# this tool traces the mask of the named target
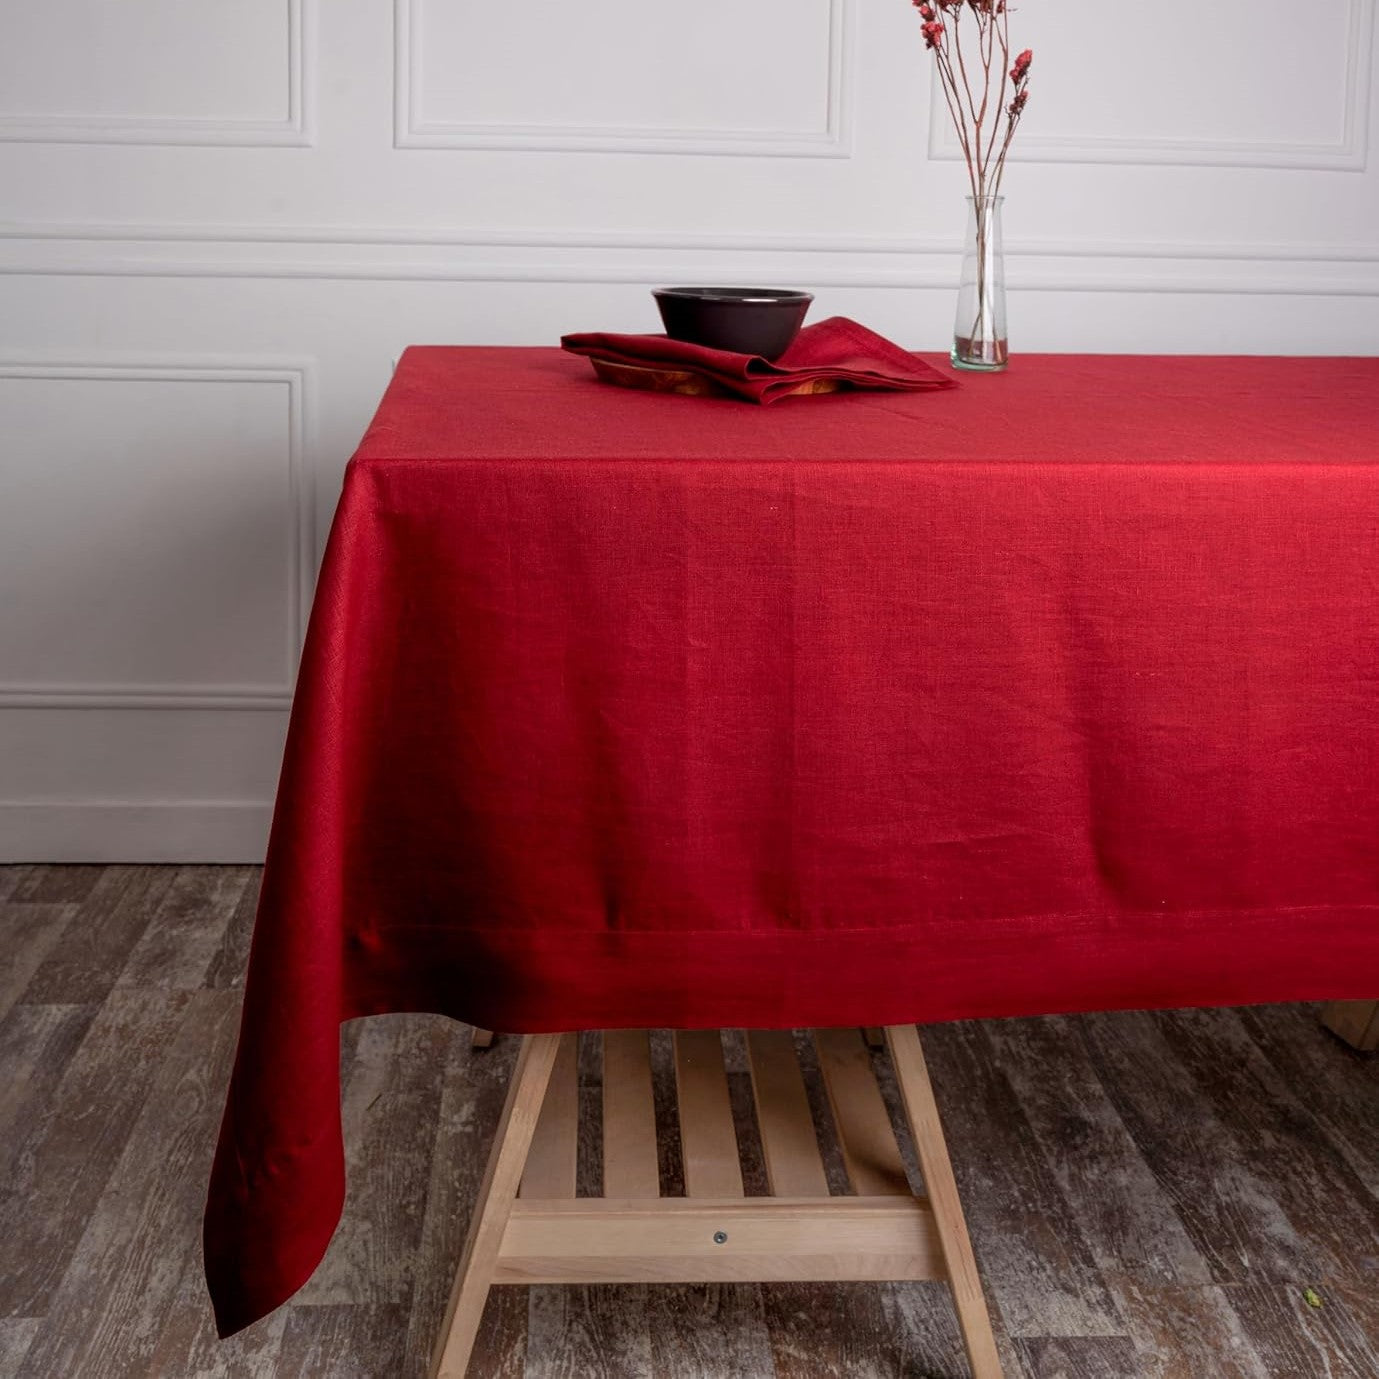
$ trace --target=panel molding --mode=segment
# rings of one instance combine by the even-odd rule
[[[785,157],[847,157],[851,155],[852,95],[851,55],[854,45],[856,0],[829,0],[829,36],[827,84],[827,117],[824,129],[816,131],[703,130],[645,127],[585,127],[548,124],[462,123],[426,119],[421,61],[424,0],[394,0],[395,92],[394,145],[398,148],[527,150],[537,152],[603,152]]]
[[[1374,64],[1375,8],[1374,0],[1348,0],[1343,125],[1335,141],[1315,145],[1283,141],[1143,138],[1121,139],[1092,136],[1064,137],[1021,132],[1012,146],[1009,162],[1137,165],[1189,167],[1207,166],[1249,169],[1363,172],[1368,167],[1371,72]],[[934,161],[961,161],[962,155],[937,79],[931,83],[928,158]]]
[[[801,253],[948,254],[960,248],[958,238],[843,234],[719,233],[641,231],[515,230],[502,227],[428,230],[382,226],[207,224],[198,225],[121,222],[0,222],[0,243],[17,241],[162,245],[258,245],[460,249],[482,247],[626,251],[630,250]],[[1250,258],[1379,262],[1379,245],[1368,243],[1326,245],[1303,242],[1210,243],[1204,242],[1081,240],[1023,240],[1023,252],[1043,257],[1154,258]]]
[[[314,89],[317,66],[315,0],[286,0],[289,50],[288,73],[288,116],[280,121],[198,119],[171,117],[152,118],[16,115],[0,116],[0,142],[23,142],[163,146],[308,147],[314,145]]]
[[[787,274],[814,287],[951,288],[960,246],[958,239],[857,236],[707,235],[649,232],[410,231],[360,226],[344,232],[323,227],[77,225],[10,225],[0,225],[0,275],[385,281],[648,284],[709,274],[726,282]],[[1365,244],[1252,243],[1045,240],[1012,240],[1007,245],[1008,281],[1013,291],[1150,292],[1367,297],[1379,295],[1379,247]]]
[[[314,437],[314,361],[260,357],[244,358],[86,358],[12,355],[0,356],[0,378],[71,381],[216,382],[287,385],[289,406],[287,453],[288,496],[284,514],[287,556],[284,569],[288,615],[282,679],[267,684],[203,683],[0,682],[0,708],[288,710],[315,576],[315,498],[312,468],[308,460],[308,437]]]

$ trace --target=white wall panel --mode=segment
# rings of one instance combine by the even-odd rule
[[[1375,21],[1373,0],[1337,0],[1300,9],[1286,0],[1220,0],[1169,23],[1163,10],[1144,6],[1111,6],[1092,0],[1068,0],[1040,15],[1033,41],[1039,46],[1030,114],[1012,156],[1018,161],[1058,161],[1362,171],[1368,154],[1367,123]],[[930,147],[937,156],[958,160],[962,154],[937,92],[931,104]],[[1015,21],[1027,33],[1028,11],[1020,10]]]
[[[701,0],[690,15],[668,22],[667,11],[632,0],[592,0],[578,7],[551,0],[508,6],[478,6],[455,0],[397,0],[397,142],[400,147],[487,147],[708,153],[841,154],[842,138],[845,18],[853,11],[840,0],[758,0],[746,8],[734,0]]]
[[[284,704],[290,692],[300,625],[302,550],[299,521],[301,373],[296,371],[217,366],[6,362],[0,358],[0,434],[5,434],[10,478],[0,516],[0,587],[20,593],[0,603],[0,703],[234,701],[273,698]]]
[[[934,107],[930,67],[910,0],[711,0],[691,11],[615,0],[488,7],[443,0],[248,0],[228,6],[158,0],[23,7],[3,1],[7,28],[0,65],[0,666],[0,858],[255,859],[267,828],[300,617],[343,467],[408,342],[551,343],[569,329],[655,329],[649,287],[670,281],[768,281],[814,289],[816,315],[851,314],[911,348],[944,349],[951,324],[965,176]],[[1379,353],[1379,179],[1373,0],[1330,0],[1298,12],[1275,0],[1231,0],[1181,16],[1066,0],[1013,12],[1016,44],[1036,49],[1035,86],[1005,188],[1013,368],[1028,350]]]
[[[231,6],[204,0],[47,0],[41,5],[6,4],[4,42],[0,44],[0,140],[149,143],[266,144],[306,142],[307,50],[306,0],[238,0]]]

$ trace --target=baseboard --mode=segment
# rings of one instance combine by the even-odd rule
[[[271,803],[252,801],[85,802],[0,802],[0,863],[255,863],[263,861],[272,809]]]

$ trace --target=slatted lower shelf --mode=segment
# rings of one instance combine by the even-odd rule
[[[857,1029],[829,1029],[812,1031],[813,1052],[831,1111],[831,1122],[816,1123],[794,1037],[790,1031],[750,1031],[744,1038],[755,1116],[754,1128],[735,1122],[721,1030],[674,1032],[672,1052],[676,1124],[662,1127],[678,1141],[686,1198],[741,1198],[744,1194],[744,1155],[739,1132],[757,1136],[771,1197],[828,1198],[831,1190],[820,1142],[836,1135],[836,1154],[846,1169],[848,1192],[858,1197],[907,1197],[911,1189],[890,1116],[873,1072],[872,1053]],[[602,1117],[591,1136],[600,1146],[604,1198],[674,1200],[661,1197],[651,1041],[647,1031],[621,1031],[602,1034]],[[579,1144],[591,1142],[590,1127],[579,1126],[578,1035],[563,1035],[520,1186],[521,1201],[575,1198]]]
[[[898,1025],[884,1032],[907,1127],[928,1191],[913,1191],[867,1041],[857,1029],[814,1030],[806,1069],[790,1031],[753,1031],[743,1044],[753,1112],[745,1116],[743,1083],[736,1116],[721,1030],[674,1032],[670,1063],[675,1089],[663,1097],[660,1132],[676,1139],[685,1195],[663,1195],[653,1047],[645,1031],[610,1031],[602,1035],[602,1097],[583,1106],[599,1124],[580,1127],[579,1035],[526,1037],[433,1366],[435,1379],[462,1377],[491,1284],[943,1280],[951,1287],[975,1379],[1000,1379],[1000,1367],[915,1027]],[[581,1144],[586,1154],[596,1147],[603,1196],[578,1196]],[[763,1173],[770,1195],[747,1195],[745,1184]]]

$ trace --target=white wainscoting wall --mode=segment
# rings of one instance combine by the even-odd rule
[[[300,639],[342,469],[407,343],[551,343],[569,329],[656,329],[648,288],[673,281],[769,282],[813,289],[816,315],[849,313],[914,349],[947,347],[966,180],[907,0],[701,0],[689,9],[617,0],[480,5],[474,0],[48,0],[41,7],[0,0],[0,792],[0,860],[258,860],[265,841]],[[1031,103],[1005,183],[1012,351],[1379,353],[1379,171],[1374,0],[1220,0],[1183,22],[1156,8],[1042,0],[1013,11],[1016,45],[1035,49]]]

